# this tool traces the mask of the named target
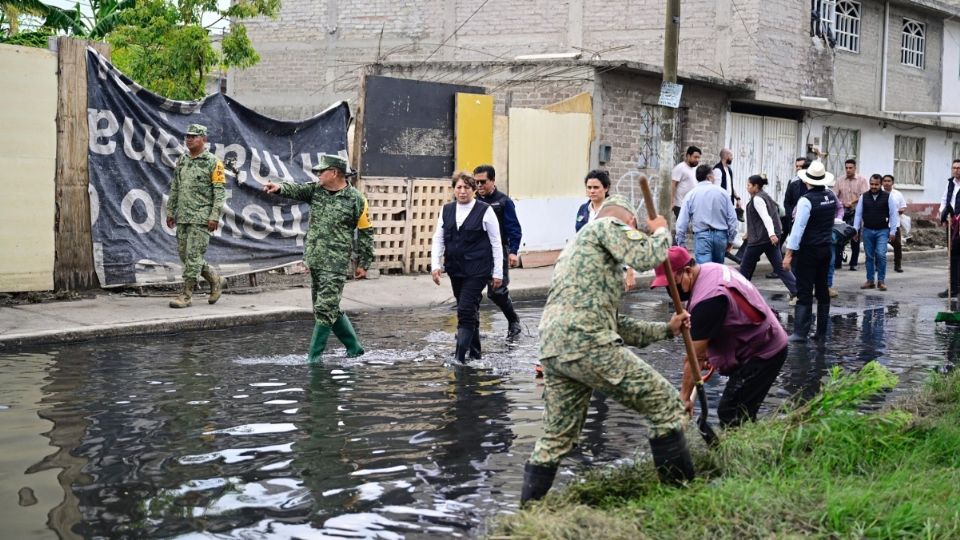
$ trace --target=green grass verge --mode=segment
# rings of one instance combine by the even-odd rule
[[[685,488],[677,489],[661,486],[649,461],[625,468],[588,472],[585,478],[514,515],[498,518],[490,538],[574,539],[665,538],[735,539],[757,538],[960,538],[960,370],[947,375],[934,375],[920,392],[878,411],[860,413],[862,403],[896,385],[897,378],[875,361],[854,374],[844,375],[836,368],[818,396],[791,410],[726,433],[718,449],[695,451],[698,479]]]

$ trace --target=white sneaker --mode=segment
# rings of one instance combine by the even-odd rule
[[[795,306],[797,303],[798,298],[796,297],[798,296],[794,295],[789,297],[788,304],[790,306]]]
[[[830,298],[834,298],[838,296],[838,294],[839,294],[837,289],[832,287],[828,289]]]

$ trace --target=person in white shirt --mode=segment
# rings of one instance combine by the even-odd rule
[[[701,150],[695,146],[689,146],[686,151],[685,160],[679,163],[673,168],[672,175],[671,191],[672,199],[672,208],[675,218],[679,217],[680,208],[684,198],[688,192],[692,190],[697,185],[696,170],[698,166],[701,155]]]
[[[746,220],[747,234],[743,236],[747,247],[742,258],[739,270],[744,277],[751,280],[761,254],[765,255],[776,273],[788,290],[790,296],[788,304],[792,306],[796,305],[797,285],[793,271],[783,268],[779,245],[784,237],[776,202],[762,189],[769,181],[762,175],[753,175],[748,178],[747,190],[751,197],[746,207]]]
[[[958,296],[958,285],[960,285],[960,247],[956,246],[960,224],[957,217],[960,213],[960,159],[956,159],[952,162],[951,177],[947,179],[946,186],[939,209],[939,213],[941,225],[950,224],[948,233],[951,239],[949,258],[949,266],[950,288],[938,294],[940,298],[945,298],[949,295]]]
[[[889,193],[890,199],[894,201],[900,216],[900,224],[897,228],[895,238],[891,243],[894,250],[894,270],[898,273],[902,273],[902,240],[904,232],[904,226],[905,212],[907,205],[905,198],[901,192],[893,187],[895,180],[893,175],[887,174],[882,177],[882,188]]]
[[[730,149],[725,148],[720,151],[720,158],[719,163],[715,164],[712,172],[714,184],[718,185],[725,190],[737,210],[738,220],[743,221],[743,211],[741,206],[740,199],[733,186],[733,173],[731,168],[733,153]]]
[[[479,304],[483,289],[490,283],[495,290],[501,285],[503,274],[503,251],[498,220],[492,208],[485,203],[475,200],[476,182],[472,175],[458,171],[453,178],[455,201],[444,205],[438,219],[433,239],[431,258],[431,273],[434,282],[439,286],[443,270],[450,277],[452,289],[456,299],[458,320],[455,355],[456,360],[465,364],[468,352],[471,359],[480,359],[481,353],[479,326]]]

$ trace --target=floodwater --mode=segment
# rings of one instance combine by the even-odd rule
[[[361,359],[345,359],[342,348],[335,348],[318,368],[303,363],[311,329],[310,323],[283,323],[221,331],[103,341],[0,356],[0,516],[5,538],[172,538],[195,539],[309,538],[471,538],[484,535],[495,515],[516,511],[524,464],[541,429],[542,385],[533,377],[540,303],[520,303],[519,312],[530,328],[514,346],[502,343],[507,324],[500,313],[486,303],[482,316],[485,359],[464,368],[449,364],[456,314],[447,307],[406,312],[378,312],[352,317],[369,352]],[[897,304],[873,294],[835,311],[828,347],[794,347],[767,402],[767,410],[793,395],[813,395],[832,365],[854,370],[875,357],[901,377],[900,393],[922,382],[932,370],[949,369],[960,353],[960,337],[950,328],[932,323],[938,307]],[[558,483],[568,482],[581,467],[600,467],[632,459],[647,451],[645,430],[638,417],[611,400],[594,397],[580,447],[564,462]],[[667,340],[638,353],[675,383],[679,383],[681,342]],[[627,297],[625,311],[638,317],[665,320],[670,310],[660,296],[647,293]],[[709,400],[715,405],[723,384],[717,376],[708,385]],[[772,305],[786,311],[785,299],[774,295]]]

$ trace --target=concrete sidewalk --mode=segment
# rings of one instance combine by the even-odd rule
[[[244,294],[225,293],[216,305],[206,304],[206,294],[195,294],[193,307],[185,309],[170,309],[167,304],[173,296],[141,296],[103,292],[89,299],[0,307],[0,350],[121,336],[217,329],[270,322],[311,319],[310,292],[306,286]],[[449,281],[445,276],[439,287],[427,275],[402,275],[347,282],[341,306],[347,312],[424,308],[454,303]],[[511,270],[511,295],[516,299],[542,298],[547,294],[553,266]],[[944,272],[930,268],[921,270],[917,261],[929,259],[932,266],[946,265],[944,249],[921,252],[905,252],[904,256],[909,274],[890,275],[888,285],[907,288],[911,279],[929,279]],[[769,264],[763,258],[756,271],[754,281],[764,290],[782,287],[777,280],[763,280],[762,276],[771,270]],[[861,270],[855,273],[842,271],[837,274],[843,288],[853,291],[862,280],[864,263],[861,259]],[[652,279],[652,271],[637,275],[638,290],[645,290]]]

